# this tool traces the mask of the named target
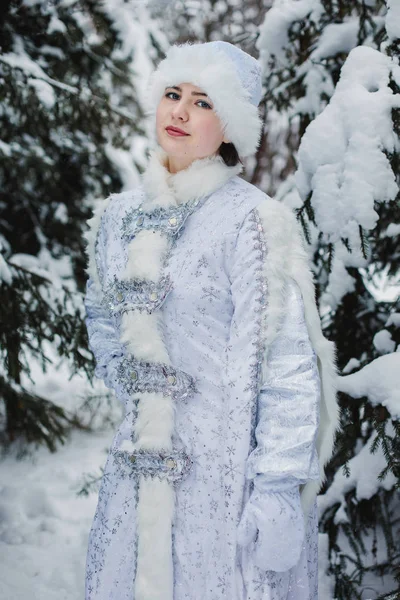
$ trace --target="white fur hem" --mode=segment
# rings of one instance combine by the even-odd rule
[[[139,484],[139,497],[137,511],[138,544],[137,565],[135,584],[135,600],[173,600],[173,587],[172,536],[172,522],[174,510],[174,488],[165,480],[152,479],[141,476]]]

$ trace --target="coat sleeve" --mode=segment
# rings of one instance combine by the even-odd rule
[[[275,489],[302,484],[309,480],[320,478],[316,444],[319,422],[320,382],[316,354],[309,339],[301,293],[296,281],[289,276],[285,276],[285,287],[277,293],[273,291],[274,281],[266,281],[264,262],[270,260],[258,214],[255,208],[247,215],[238,232],[235,246],[228,261],[233,311],[228,348],[228,386],[234,380],[236,395],[246,396],[246,388],[241,388],[241,382],[247,381],[251,369],[253,403],[256,409],[256,418],[252,421],[255,437],[252,451],[247,458],[245,474],[247,479],[252,479],[256,485]],[[278,308],[282,316],[274,333],[262,327],[267,313],[277,312]],[[272,343],[268,343],[268,335],[274,335]]]
[[[319,418],[320,391],[321,387],[316,354],[310,342],[304,314],[304,307],[299,287],[293,279],[288,279],[284,296],[284,318],[276,338],[269,349],[267,377],[262,382],[258,396],[258,417],[255,433],[257,445],[248,458],[246,468],[246,477],[255,480],[255,485],[260,489],[274,489],[303,484],[312,479],[319,480],[319,467],[316,446]]]
[[[88,333],[89,346],[94,356],[96,364],[95,373],[96,377],[102,379],[107,387],[113,390],[120,401],[124,403],[130,398],[120,374],[122,370],[118,368],[127,354],[125,346],[119,339],[119,335],[105,305],[100,281],[103,276],[106,266],[106,256],[107,240],[104,219],[101,219],[96,241],[94,245],[94,266],[99,277],[88,277],[84,302],[86,311],[85,321]]]
[[[288,276],[284,277],[285,285],[278,295],[269,291],[275,283],[265,279],[264,261],[269,259],[256,209],[246,219],[239,232],[233,259],[231,288],[234,311],[232,332],[236,353],[244,357],[252,354],[252,347],[256,348],[253,376],[258,376],[253,392],[256,396],[255,442],[246,462],[245,477],[254,481],[254,487],[244,507],[238,529],[238,543],[243,546],[252,545],[255,564],[264,570],[285,571],[296,565],[301,553],[305,534],[305,526],[300,497],[300,485],[311,479],[319,479],[319,468],[316,444],[319,422],[320,383],[316,354],[309,339],[301,293],[296,281]],[[271,344],[262,336],[268,336],[262,325],[266,312],[277,310],[276,302],[283,303],[282,317]],[[240,374],[239,364],[235,367]]]

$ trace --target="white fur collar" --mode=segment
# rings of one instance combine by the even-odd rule
[[[157,146],[151,153],[146,169],[142,176],[142,181],[146,194],[144,205],[146,209],[158,207],[166,208],[188,202],[190,200],[206,196],[223,186],[229,179],[240,173],[244,166],[240,163],[233,167],[228,167],[224,162],[221,156],[217,155],[195,160],[187,168],[171,175],[166,166],[167,162],[167,155],[161,147]]]

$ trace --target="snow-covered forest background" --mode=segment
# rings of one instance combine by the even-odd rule
[[[93,361],[87,347],[82,298],[85,282],[84,231],[94,203],[112,193],[134,187],[144,166],[149,145],[145,92],[147,77],[172,43],[226,39],[260,59],[264,71],[264,93],[260,108],[265,125],[260,149],[246,164],[245,178],[293,208],[301,220],[313,260],[320,312],[326,336],[337,343],[342,428],[328,472],[328,479],[319,497],[319,596],[321,600],[400,599],[400,191],[400,0],[60,0],[3,0],[0,6],[0,412],[0,600],[81,600],[84,596],[84,568],[88,535],[97,500],[96,492],[109,445],[121,416],[121,406],[93,376]]]

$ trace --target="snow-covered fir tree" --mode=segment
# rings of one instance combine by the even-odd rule
[[[277,1],[267,14],[257,43],[265,70],[267,128],[275,115],[279,115],[277,130],[283,124],[277,140],[286,139],[290,142],[277,150],[275,163],[266,165],[260,155],[257,167],[260,173],[269,167],[279,180],[292,164],[298,168],[294,177],[288,177],[280,187],[277,196],[295,208],[303,225],[313,258],[320,308],[327,335],[337,343],[343,430],[337,441],[337,451],[330,464],[328,481],[319,499],[321,542],[321,597],[341,600],[375,597],[400,588],[399,522],[400,380],[399,236],[400,232],[399,177],[400,135],[400,5],[396,2],[335,2],[323,0],[301,0],[285,2]],[[263,182],[271,184],[271,177]]]
[[[233,43],[250,48],[254,43],[257,37],[259,27],[267,10],[271,6],[272,0],[261,2],[257,0],[249,0],[244,3],[239,0],[171,0],[162,3],[158,0],[153,0],[154,14],[168,19],[169,25],[169,37],[172,42],[192,41],[199,42],[206,42],[219,39],[225,39]]]
[[[3,443],[19,439],[46,444],[53,451],[57,440],[63,440],[69,427],[81,423],[75,413],[35,393],[34,384],[29,378],[32,363],[39,361],[44,369],[53,355],[70,360],[72,373],[83,369],[90,373],[92,367],[83,320],[82,297],[85,261],[83,235],[93,200],[134,185],[143,161],[147,137],[143,129],[144,97],[143,81],[151,71],[163,38],[154,28],[146,12],[135,3],[118,0],[99,2],[80,0],[54,2],[46,0],[10,1],[2,3],[0,18],[0,130],[0,180],[0,273],[2,305],[0,320],[0,390]]]
[[[287,2],[274,2],[259,30],[259,35],[256,45],[265,68],[265,97],[262,105],[266,123],[264,135],[254,166],[252,181],[274,195],[281,181],[286,181],[296,167],[296,154],[300,139],[311,120],[323,110],[330,98],[340,75],[340,70],[350,50],[359,45],[370,45],[376,48],[385,34],[384,17],[386,9],[384,0],[340,0],[291,0]]]

